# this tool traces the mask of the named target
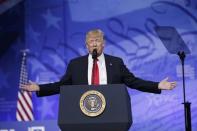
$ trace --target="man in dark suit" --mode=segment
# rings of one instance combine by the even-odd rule
[[[22,85],[22,89],[29,91],[36,91],[38,96],[46,96],[56,94],[58,94],[60,90],[60,86],[65,85],[78,85],[83,84],[87,85],[87,84],[91,85],[92,84],[96,85],[105,84],[124,84],[131,88],[146,92],[157,93],[161,93],[161,90],[170,90],[176,87],[176,82],[171,82],[167,81],[168,77],[160,82],[156,82],[143,80],[134,76],[127,68],[124,64],[121,58],[116,57],[108,55],[103,53],[103,50],[105,45],[104,36],[103,32],[99,29],[95,29],[97,30],[92,30],[87,33],[86,36],[86,46],[89,52],[89,54],[88,55],[76,58],[70,61],[66,72],[60,81],[58,82],[47,84],[39,85],[35,84],[37,83],[31,82],[27,85]],[[96,52],[96,58],[95,55],[95,50]]]

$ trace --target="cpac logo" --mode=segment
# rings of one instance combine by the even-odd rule
[[[45,131],[45,127],[43,126],[35,126],[31,127],[28,127],[28,131]]]

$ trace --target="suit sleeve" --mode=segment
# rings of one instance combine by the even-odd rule
[[[53,95],[58,94],[59,94],[60,90],[60,86],[65,85],[71,85],[72,83],[72,78],[71,73],[72,75],[71,71],[72,73],[72,66],[71,62],[70,62],[67,67],[67,71],[66,72],[59,82],[44,84],[39,85],[40,89],[41,90],[36,92],[36,93],[38,97],[45,96]]]
[[[145,92],[155,93],[160,94],[161,92],[160,88],[159,90],[158,87],[159,82],[156,82],[144,80],[134,76],[134,74],[130,72],[124,64],[122,60],[122,58],[120,63],[121,68],[122,78],[123,83],[125,83],[128,87],[139,90]]]

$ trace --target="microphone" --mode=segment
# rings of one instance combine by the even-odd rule
[[[92,53],[92,57],[94,60],[97,59],[97,49],[94,49]]]

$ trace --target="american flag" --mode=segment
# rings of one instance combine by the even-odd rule
[[[34,120],[33,111],[32,94],[31,92],[23,91],[22,92],[19,88],[18,97],[17,105],[16,116],[17,121],[32,121]],[[19,87],[20,88],[22,84],[27,84],[28,82],[28,77],[26,61],[27,50],[23,50],[22,52],[23,54],[21,66],[20,77],[19,83]]]

